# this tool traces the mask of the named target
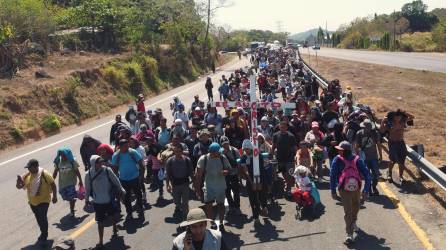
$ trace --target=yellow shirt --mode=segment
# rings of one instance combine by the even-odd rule
[[[25,184],[24,188],[27,189],[28,200],[30,205],[36,206],[42,203],[50,203],[51,201],[51,191],[52,193],[51,184],[55,182],[53,178],[45,169],[42,174],[39,195],[35,196],[31,196],[30,185],[36,176],[36,174],[28,174],[24,179],[24,184]]]

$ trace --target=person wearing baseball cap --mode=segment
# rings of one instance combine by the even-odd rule
[[[371,184],[371,179],[370,174],[363,160],[358,156],[353,153],[352,145],[347,141],[342,141],[339,145],[334,147],[338,150],[338,155],[334,158],[331,166],[330,179],[330,186],[333,199],[338,200],[337,191],[338,188],[344,209],[346,228],[346,234],[347,234],[345,242],[347,244],[352,244],[355,238],[353,232],[357,233],[359,229],[356,224],[361,201],[367,199]],[[365,178],[364,187],[361,194],[361,178],[360,174]]]
[[[219,231],[207,228],[208,222],[211,222],[213,220],[208,219],[204,211],[200,208],[194,208],[189,211],[187,215],[187,219],[180,224],[180,227],[187,229],[184,232],[178,235],[173,241],[173,245],[172,249],[178,250],[183,249],[204,249],[215,250],[226,249],[225,244],[222,239],[222,235]]]
[[[356,133],[354,147],[355,145],[355,150],[361,157],[372,174],[372,178],[371,195],[375,196],[380,195],[378,191],[377,186],[379,175],[379,163],[382,159],[382,154],[381,135],[377,130],[373,128],[373,124],[371,120],[365,119],[360,125],[361,129]]]
[[[217,143],[212,143],[209,147],[209,153],[201,156],[198,161],[195,177],[196,180],[195,185],[195,190],[198,197],[203,197],[206,213],[209,219],[214,219],[213,204],[215,201],[217,204],[220,222],[219,227],[220,231],[224,231],[224,225],[223,225],[225,210],[224,203],[226,195],[225,191],[226,189],[226,183],[225,176],[228,175],[231,166],[227,158],[220,153],[221,146]],[[204,185],[201,191],[201,183],[204,178]],[[216,229],[218,225],[214,224],[211,228]]]
[[[39,166],[39,162],[35,159],[30,159],[24,168],[30,172],[17,176],[16,187],[18,189],[27,189],[28,202],[38,224],[41,233],[37,240],[40,245],[46,245],[48,236],[48,221],[47,214],[50,202],[57,203],[57,188],[51,174],[47,171]],[[51,196],[51,191],[52,193],[52,199]]]

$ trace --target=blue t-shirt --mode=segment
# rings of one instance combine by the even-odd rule
[[[158,136],[158,143],[162,146],[164,147],[165,146],[169,143],[170,135],[170,130],[167,128],[161,129],[163,128],[158,128],[159,131]]]
[[[136,150],[129,148],[129,151],[125,153],[121,153],[118,151],[113,154],[111,162],[113,166],[118,166],[119,178],[120,180],[127,181],[134,180],[134,179],[139,177],[139,171],[138,162],[142,160],[141,156]],[[119,163],[118,160],[118,154],[120,154],[119,159]]]

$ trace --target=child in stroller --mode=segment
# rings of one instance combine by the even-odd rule
[[[315,212],[316,206],[320,201],[319,194],[315,185],[310,179],[308,175],[309,175],[309,169],[304,166],[300,165],[296,167],[293,175],[295,179],[296,185],[297,186],[292,192],[293,201],[296,202],[296,212],[295,219],[302,219],[305,212],[309,212],[311,217],[315,217]]]

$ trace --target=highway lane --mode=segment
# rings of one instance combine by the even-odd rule
[[[317,51],[317,56],[329,57],[362,62],[386,65],[397,67],[446,73],[446,53],[419,53],[397,52],[371,51],[359,50],[337,49],[323,47]],[[300,48],[301,53],[306,54],[310,52],[311,57],[315,56],[315,50],[312,49]]]
[[[327,182],[319,185],[323,202],[326,207],[320,218],[313,221],[298,221],[294,220],[295,206],[281,198],[278,204],[270,208],[270,219],[262,221],[263,226],[254,230],[253,222],[249,218],[251,213],[247,197],[242,198],[242,210],[245,215],[238,217],[229,217],[228,232],[224,236],[229,246],[236,249],[295,249],[298,245],[304,249],[344,249],[344,228],[342,207],[335,201],[331,200]],[[0,184],[2,205],[0,209],[0,227],[3,236],[0,245],[0,249],[34,249],[33,244],[38,234],[38,228],[31,212],[26,203],[26,193],[15,189],[15,176],[23,172],[23,167],[29,158],[37,158],[43,167],[51,171],[53,158],[57,149],[62,146],[70,146],[79,160],[79,147],[85,130],[92,129],[89,134],[107,143],[111,124],[97,127],[114,119],[112,115],[10,152],[0,156],[0,167],[3,171],[0,177]],[[408,249],[423,249],[423,246],[392,204],[388,198],[383,196],[366,203],[364,208],[360,213],[359,225],[363,230],[358,239],[357,246],[362,249]],[[169,249],[173,238],[177,232],[177,223],[171,216],[174,209],[168,193],[165,198],[170,199],[162,204],[155,204],[157,193],[149,194],[149,201],[152,206],[145,213],[146,221],[119,222],[123,226],[120,231],[121,237],[106,245],[107,249],[164,249]],[[81,218],[73,221],[68,216],[68,203],[60,201],[49,209],[50,238],[56,239],[60,236],[75,233],[77,248],[82,249],[93,247],[97,241],[96,225],[90,222],[93,218],[93,214],[88,214],[81,210],[83,203],[77,203],[77,216]],[[177,95],[189,106],[193,99],[194,94],[199,93],[202,99],[205,95],[204,78],[192,83],[149,99],[148,103],[167,111],[172,95]],[[248,64],[245,59],[241,61],[236,60],[224,66],[217,75],[228,74],[235,69]],[[110,237],[111,229],[107,227],[105,241]],[[17,158],[28,152],[33,152],[25,157]],[[194,201],[190,207],[201,205]],[[15,158],[15,160],[5,163],[7,161]],[[216,75],[212,78],[216,82]]]
[[[2,170],[0,177],[0,188],[2,191],[0,195],[4,205],[0,207],[0,223],[3,235],[11,235],[0,244],[0,249],[17,249],[34,241],[37,236],[38,229],[31,212],[26,203],[26,193],[17,191],[15,188],[16,175],[24,172],[23,167],[30,158],[34,158],[38,159],[42,167],[52,172],[53,168],[52,163],[58,148],[64,146],[70,147],[75,155],[79,162],[81,162],[79,151],[80,145],[84,134],[89,134],[103,142],[108,143],[110,128],[115,115],[110,115],[98,120],[93,121],[73,129],[28,145],[12,151],[0,154],[0,167]],[[145,105],[153,109],[157,107],[162,108],[168,119],[171,121],[169,105],[174,95],[177,95],[188,106],[192,103],[194,94],[201,94],[202,99],[206,97],[204,87],[205,77],[199,80],[164,93],[153,98],[149,98]],[[58,203],[50,206],[49,212],[50,230],[50,237],[71,231],[72,229],[61,224],[61,217],[63,222],[67,222],[68,217],[64,217],[68,212],[68,204],[59,199]],[[213,77],[216,83],[223,73],[227,75],[235,69],[247,64],[247,61],[239,61],[238,59],[222,67],[220,71]],[[33,232],[27,237],[22,237],[24,235],[16,232]],[[121,115],[125,115],[126,107],[121,111]],[[83,204],[79,203],[77,208],[78,212]],[[78,213],[85,221],[85,214]]]

